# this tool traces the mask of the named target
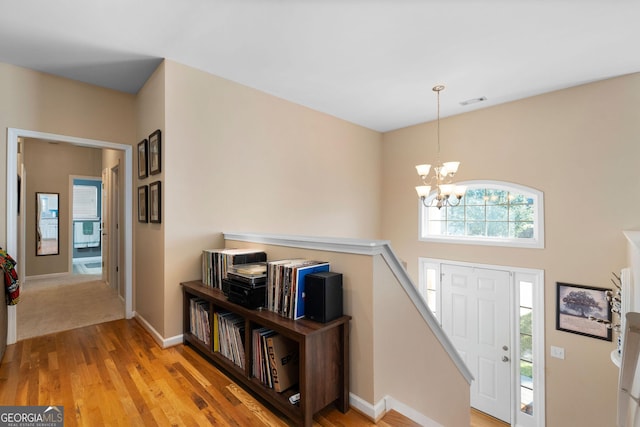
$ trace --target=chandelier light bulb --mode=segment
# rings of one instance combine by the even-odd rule
[[[431,189],[431,186],[416,186],[415,188],[419,198],[424,198],[428,197],[429,194]]]
[[[427,177],[430,171],[431,165],[427,164],[423,164],[421,165],[417,165],[416,168],[417,172],[419,176],[423,177],[423,179]]]

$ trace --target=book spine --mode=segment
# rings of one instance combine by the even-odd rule
[[[275,359],[275,355],[272,337],[267,337],[267,347],[270,371],[272,383],[272,387],[275,391],[280,392],[280,385],[278,379],[278,375],[277,364]]]

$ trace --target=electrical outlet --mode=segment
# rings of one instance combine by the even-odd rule
[[[555,358],[562,359],[564,360],[565,358],[565,349],[560,347],[552,346],[551,347],[551,356]]]

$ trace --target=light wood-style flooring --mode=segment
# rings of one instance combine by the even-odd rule
[[[162,350],[137,321],[123,319],[24,340],[8,347],[0,368],[0,405],[43,405],[64,406],[65,426],[138,425],[166,425],[189,426],[215,425],[230,426],[288,426],[289,421],[240,387],[189,347],[181,345]],[[343,414],[331,406],[314,417],[315,426],[400,426],[413,427],[419,425],[392,411],[375,425],[355,409]],[[506,424],[492,424],[481,415],[472,413],[471,427],[502,426]]]

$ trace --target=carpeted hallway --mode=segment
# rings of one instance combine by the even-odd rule
[[[55,278],[26,280],[21,289],[20,301],[17,306],[17,339],[22,340],[52,333],[124,318],[124,301],[118,296],[116,291],[108,286],[98,275],[81,274],[61,276]]]

